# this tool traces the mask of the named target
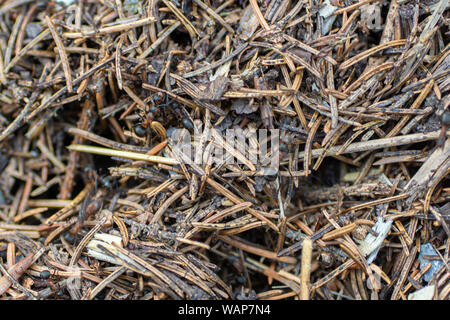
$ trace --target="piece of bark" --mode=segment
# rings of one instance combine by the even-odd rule
[[[425,194],[431,186],[445,175],[450,168],[450,139],[447,139],[443,148],[437,147],[432,154],[411,179],[406,186],[405,191],[409,194],[409,198],[405,201],[408,207],[419,197]]]

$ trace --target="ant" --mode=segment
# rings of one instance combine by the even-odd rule
[[[173,103],[171,106],[177,117],[181,122],[183,126],[187,129],[191,131],[194,130],[194,126],[190,116],[188,112],[186,111],[185,107],[180,105],[177,103]]]
[[[440,120],[441,120],[441,131],[437,142],[438,146],[442,148],[443,149],[445,144],[445,140],[447,128],[450,126],[450,110],[446,109],[443,113]]]
[[[107,175],[109,174],[104,174],[104,169],[100,167],[98,171],[90,167],[88,167],[84,169],[84,170],[87,175],[89,180],[94,182],[95,184],[95,189],[97,190],[99,185],[106,188],[109,192],[110,191],[114,189],[117,188],[117,179],[114,177]]]
[[[161,111],[161,108],[168,105],[168,101],[167,94],[160,92],[153,94],[152,99],[153,105],[149,107],[148,111],[145,117],[141,116],[142,121],[134,128],[135,134],[140,137],[144,137],[147,133],[152,121],[157,118]]]
[[[144,137],[148,132],[150,127],[153,120],[163,115],[168,111],[166,107],[170,107],[174,112],[174,113],[181,122],[184,127],[189,130],[193,130],[194,126],[187,111],[181,106],[177,103],[172,100],[169,100],[167,94],[162,92],[157,92],[152,97],[153,105],[149,107],[148,111],[145,116],[141,116],[142,120],[134,129],[136,135],[140,137]]]

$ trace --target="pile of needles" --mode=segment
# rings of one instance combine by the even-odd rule
[[[268,300],[448,300],[450,296],[449,242],[450,100],[449,0],[142,0],[7,0],[0,3],[0,299],[147,300],[211,299]],[[227,135],[237,131],[242,139],[234,145]],[[184,146],[192,147],[193,153],[182,152],[179,142],[186,137]],[[215,157],[220,146],[226,157]]]

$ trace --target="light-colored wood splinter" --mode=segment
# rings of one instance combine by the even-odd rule
[[[312,247],[313,241],[307,236],[303,241],[301,261],[301,277],[300,286],[301,284],[300,299],[303,300],[309,300],[310,282],[311,267],[312,253],[313,245]]]

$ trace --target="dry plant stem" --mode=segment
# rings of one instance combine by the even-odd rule
[[[337,101],[335,97],[329,93],[329,97],[331,109],[332,123],[331,128],[336,128],[338,124],[338,118],[339,118]],[[333,67],[331,63],[327,63],[327,85],[328,89],[333,90],[335,89],[334,80],[334,76]]]
[[[173,99],[182,104],[184,104],[194,109],[197,108],[197,105],[191,101],[182,97],[179,96],[169,91],[156,87],[146,83],[143,83],[142,86],[145,89],[147,89],[157,93],[160,92],[165,94],[172,99]]]
[[[404,193],[403,194],[399,194],[399,195],[381,199],[368,202],[367,202],[363,204],[354,206],[347,209],[342,210],[337,214],[342,214],[356,210],[359,210],[363,208],[371,207],[378,204],[385,203],[397,200],[404,199],[408,197],[408,194]]]
[[[361,142],[357,142],[349,145],[344,151],[340,152],[340,154],[344,154],[349,153],[366,151],[379,149],[421,142],[438,139],[441,132],[437,131],[426,133],[417,133],[408,135],[400,136],[389,138],[384,138],[373,140]],[[325,152],[325,156],[336,156],[343,146],[334,146],[327,150],[326,148],[318,149],[313,149],[311,153],[312,158],[316,158],[320,156]],[[300,159],[304,158],[305,153],[300,151],[299,156]],[[447,131],[447,135],[450,135],[450,131]]]
[[[197,4],[209,14],[213,18],[221,24],[229,33],[234,34],[235,32],[223,19],[220,15],[219,15],[206,4],[204,3],[200,0],[192,0]]]
[[[277,257],[276,253],[255,247],[249,246],[248,244],[227,236],[223,236],[219,235],[218,238],[226,243],[227,243],[237,248],[247,252],[273,260],[288,263],[296,263],[298,260],[292,257]]]
[[[72,93],[73,91],[72,79],[71,72],[65,48],[57,32],[54,24],[50,18],[50,17],[46,16],[45,19],[48,26],[55,41],[59,54],[62,64],[66,80],[67,89],[69,93]]]
[[[91,292],[88,298],[88,300],[93,300],[108,284],[112,282],[125,272],[128,269],[125,267],[119,267],[107,277],[94,288]]]
[[[85,37],[100,36],[111,33],[124,31],[132,29],[146,25],[151,23],[155,21],[155,17],[148,17],[132,22],[130,22],[117,25],[108,27],[104,27],[97,30],[87,30],[80,32],[67,32],[63,33],[63,37],[66,38],[76,39]]]
[[[395,40],[376,46],[361,53],[357,55],[346,61],[339,66],[339,69],[342,70],[346,69],[352,66],[362,60],[380,51],[390,47],[397,46],[401,46],[405,44],[406,40],[401,39],[403,40]]]
[[[321,239],[323,241],[329,241],[334,239],[339,238],[353,231],[356,227],[357,226],[356,223],[352,223],[350,224],[345,226],[338,229],[336,229],[325,234]]]
[[[358,8],[372,2],[378,1],[380,0],[363,0],[349,6],[345,7],[341,9],[336,10],[333,14],[336,15],[342,14],[342,13],[357,9]]]
[[[76,151],[72,151],[70,154],[66,169],[65,175],[59,196],[60,199],[66,199],[70,198],[74,184],[74,180],[75,176],[76,166],[79,160],[79,155]],[[88,99],[84,105],[80,116],[80,120],[77,125],[81,129],[87,129],[90,123],[89,116],[92,111],[92,104]],[[79,144],[83,142],[83,138],[77,135],[73,140],[73,144]]]
[[[160,45],[161,45],[166,38],[181,25],[181,22],[177,21],[168,28],[167,29],[157,40],[153,42],[151,46],[149,46],[146,50],[142,52],[139,56],[140,59],[144,59],[156,49]]]
[[[122,76],[120,64],[121,60],[120,54],[120,50],[122,46],[123,42],[123,37],[121,36],[118,43],[115,54],[115,60],[116,76],[118,88],[120,90],[124,89],[123,88]]]
[[[147,110],[148,109],[146,103],[140,99],[138,95],[135,94],[133,90],[129,87],[128,86],[124,86],[123,88],[129,96],[131,98],[140,106],[145,110]]]
[[[301,261],[302,265],[301,266],[301,277],[300,286],[301,284],[300,299],[303,300],[309,300],[310,281],[311,265],[312,254],[313,244],[312,240],[309,238],[305,238],[303,241]]]
[[[308,134],[307,141],[306,141],[304,154],[305,154],[303,167],[304,166],[304,171],[308,172],[310,167],[311,161],[311,155],[313,139],[322,121],[322,117],[320,115],[315,121],[310,130]]]
[[[344,263],[328,274],[324,277],[312,284],[312,290],[313,290],[317,289],[326,284],[353,265],[355,263],[351,258]]]
[[[417,252],[417,246],[414,246],[414,247],[402,269],[401,273],[393,292],[391,298],[393,300],[397,300],[399,297],[400,292],[404,282],[405,281],[413,262]]]
[[[4,72],[8,72],[14,65],[16,65],[19,60],[29,51],[38,43],[44,39],[51,33],[49,29],[47,29],[43,31],[34,39],[29,43],[18,53],[16,55],[6,67],[5,66]]]
[[[66,148],[72,150],[96,154],[114,157],[122,157],[127,159],[138,160],[161,163],[171,165],[176,165],[180,163],[176,160],[171,158],[157,156],[153,156],[146,154],[144,154],[133,152],[116,150],[85,145],[71,145]]]
[[[236,204],[240,204],[245,201],[241,200],[233,194],[228,190],[218,183],[210,178],[206,178],[206,182],[212,186],[215,189]],[[268,219],[259,213],[255,210],[249,208],[245,210],[260,220],[264,221],[267,225],[271,227],[273,230],[278,231],[278,227],[272,222]]]
[[[170,197],[167,200],[158,210],[155,214],[150,221],[150,223],[156,223],[162,216],[169,206],[185,193],[188,189],[188,186],[186,186],[176,192]]]
[[[247,44],[243,44],[235,49],[234,51],[225,57],[207,66],[203,67],[191,72],[186,73],[182,76],[185,78],[188,78],[196,76],[201,74],[210,70],[212,70],[222,65],[231,60],[236,56],[245,50],[248,46]]]
[[[431,80],[424,88],[419,95],[410,108],[410,110],[414,110],[419,108],[424,100],[431,90],[434,84],[434,80]],[[398,123],[386,136],[386,138],[388,138],[397,135],[400,131],[406,124],[409,120],[410,120],[411,116],[404,116]]]
[[[117,142],[100,136],[90,132],[76,128],[71,128],[67,131],[71,134],[82,137],[90,141],[100,144],[100,145],[114,149],[127,151],[141,153],[145,153],[150,151],[150,149],[146,147],[135,146]]]
[[[104,217],[96,224],[96,226],[90,230],[80,242],[74,252],[74,253],[71,258],[69,265],[69,269],[72,269],[75,265],[81,255],[82,250],[84,249],[90,240],[94,237],[95,233],[96,233],[100,230],[107,220],[107,219],[108,218]],[[78,290],[77,288],[69,287],[69,292],[71,295],[73,299],[78,300],[80,299],[80,295]]]
[[[162,150],[168,145],[168,141],[166,139],[155,146],[146,153],[149,155],[155,155],[159,153]]]
[[[33,182],[33,177],[31,172],[30,172],[27,177],[21,199],[21,201],[20,201],[17,213],[18,215],[23,214],[24,210],[25,211],[30,194]]]
[[[24,14],[20,13],[14,24],[11,32],[11,36],[9,37],[8,44],[5,54],[4,59],[4,65],[7,66],[10,62],[13,49],[14,45],[14,42],[18,41],[17,36],[18,38],[19,29],[24,19]],[[3,83],[6,84],[6,83],[7,82]]]
[[[84,198],[91,190],[94,186],[94,184],[87,184],[79,194],[66,206],[62,209],[57,212],[46,220],[46,224],[50,224],[56,221],[71,210],[73,210],[77,205],[81,203],[81,202]]]
[[[36,144],[42,152],[43,153],[44,153],[53,164],[62,171],[65,171],[66,169],[65,165],[47,148],[41,140],[39,140]]]
[[[10,211],[10,216],[13,217],[14,215],[13,222],[17,222],[25,218],[48,210],[48,206],[47,208],[39,208],[27,210],[19,214],[16,214],[16,212],[14,209]],[[45,186],[43,187],[39,187],[34,191],[31,194],[31,196],[35,196],[41,194],[41,193],[36,193],[36,191],[40,191],[39,192],[43,189],[42,193],[48,190],[49,189]],[[25,206],[29,206],[29,201],[33,201],[28,199]],[[55,182],[56,178],[52,183],[54,182],[55,184],[60,181],[59,180]]]
[[[440,173],[445,173],[448,169],[450,165],[450,158],[449,154],[450,148],[450,139],[447,138],[443,148],[436,148],[432,154],[411,179],[408,183],[405,188],[406,191],[411,193],[411,197],[413,198],[417,196],[414,191],[418,188],[427,187],[432,184],[434,180],[439,179]]]
[[[192,37],[201,37],[197,30],[194,26],[176,6],[171,2],[167,0],[162,0],[162,1],[174,14],[181,22]]]
[[[257,18],[259,23],[265,30],[269,30],[270,28],[260,9],[258,5],[257,0],[249,0],[251,6]]]
[[[238,159],[245,163],[248,168],[252,171],[256,171],[256,168],[250,160],[249,160],[242,154],[222,138],[222,137],[216,130],[212,128],[211,131],[213,137],[217,143],[223,146],[230,153]]]

